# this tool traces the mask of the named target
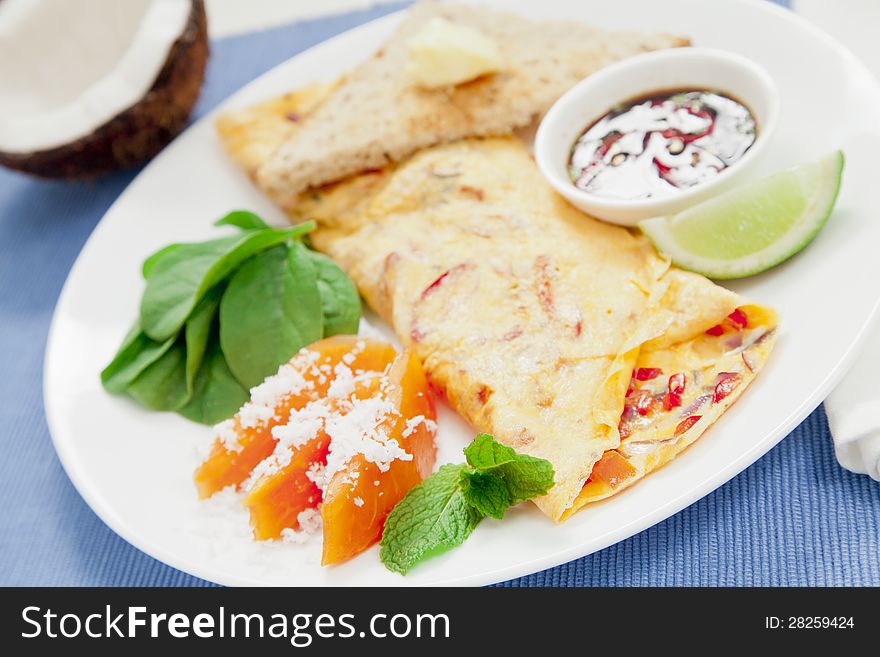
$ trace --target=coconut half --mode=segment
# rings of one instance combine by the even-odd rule
[[[0,164],[39,176],[72,178],[89,176],[133,165],[155,154],[182,130],[196,101],[203,81],[208,49],[205,9],[201,0],[0,0]]]

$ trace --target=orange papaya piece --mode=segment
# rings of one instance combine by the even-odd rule
[[[299,514],[309,508],[315,508],[322,500],[322,491],[308,475],[310,470],[316,465],[323,466],[326,462],[330,439],[321,431],[319,436],[309,441],[294,452],[289,463],[271,476],[261,477],[250,490],[243,504],[249,510],[254,539],[259,540],[280,538],[284,529],[299,529]]]
[[[286,448],[291,451],[286,465],[279,467],[272,461],[268,462],[266,472],[258,476],[249,490],[244,503],[250,514],[250,520],[255,540],[265,540],[282,538],[285,529],[299,530],[299,514],[309,508],[316,508],[322,499],[322,491],[316,482],[318,471],[326,465],[330,440],[323,428],[317,431],[316,437],[299,446]],[[379,393],[382,377],[372,377],[356,382],[351,394],[357,398],[363,399]],[[337,400],[325,400],[321,414],[328,415],[339,411],[339,406],[346,404]]]
[[[393,346],[384,342],[350,336],[338,335],[319,341],[303,349],[279,370],[279,374],[252,390],[252,398],[235,417],[217,426],[218,436],[208,457],[197,470],[194,477],[200,498],[206,498],[230,485],[240,486],[258,464],[272,454],[277,441],[272,434],[272,428],[287,422],[292,411],[303,408],[308,402],[324,397],[335,378],[335,367],[344,362],[354,371],[360,370],[382,372],[393,360],[396,354]],[[285,380],[296,384],[283,389]]]
[[[384,418],[383,427],[389,437],[395,439],[400,447],[412,456],[412,460],[394,459],[387,463],[385,469],[358,453],[340,470],[333,475],[323,493],[322,517],[323,523],[323,544],[322,565],[336,564],[348,560],[379,540],[388,514],[410,489],[425,479],[432,472],[436,455],[434,440],[436,411],[420,361],[409,351],[404,351],[395,361],[388,374],[387,399],[397,411]]]
[[[607,450],[594,466],[588,482],[601,482],[605,483],[613,489],[637,474],[636,468],[623,456],[615,450]]]

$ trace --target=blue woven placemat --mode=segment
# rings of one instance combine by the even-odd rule
[[[85,240],[108,207],[138,172],[134,171],[87,183],[43,182],[0,170],[0,454],[0,585],[206,585],[202,581],[159,563],[121,540],[91,512],[69,482],[53,451],[44,416],[41,393],[43,352],[52,311],[66,276]],[[722,488],[672,518],[628,540],[600,552],[559,567],[507,583],[512,586],[571,585],[880,585],[880,484],[842,470],[835,461],[824,413],[821,408],[764,458]],[[300,51],[346,29],[399,8],[388,6],[326,19],[316,20],[214,43],[206,86],[196,114],[201,115],[250,79]]]

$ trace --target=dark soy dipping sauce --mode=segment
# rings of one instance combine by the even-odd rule
[[[616,107],[586,129],[573,145],[569,165],[569,174],[576,187],[603,197],[626,200],[666,197],[715,178],[744,155],[754,143],[757,135],[756,121],[748,108],[733,98],[714,91],[684,89],[658,92],[636,98]]]

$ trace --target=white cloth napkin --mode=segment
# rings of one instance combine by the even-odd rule
[[[880,482],[880,376],[880,325],[876,321],[868,337],[867,343],[854,366],[844,379],[825,401],[825,408],[834,442],[837,459],[844,468],[859,474],[866,474]]]

